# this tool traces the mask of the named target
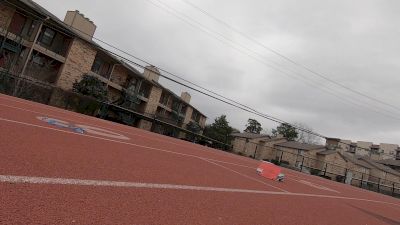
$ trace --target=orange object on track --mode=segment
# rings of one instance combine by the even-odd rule
[[[283,180],[283,177],[285,175],[281,174],[281,168],[269,162],[264,161],[258,166],[257,171],[257,173],[266,178],[273,180],[279,180],[279,181]]]

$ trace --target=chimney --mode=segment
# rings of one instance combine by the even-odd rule
[[[187,92],[182,92],[181,95],[181,99],[185,102],[189,104],[191,99],[191,97],[189,93]]]
[[[63,22],[70,26],[73,30],[82,35],[85,39],[90,40],[92,40],[92,36],[93,37],[96,30],[96,25],[88,18],[87,18],[81,13],[77,10],[73,11],[67,11],[66,15]]]
[[[156,67],[152,66],[146,66],[144,70],[144,73],[143,74],[146,79],[158,82],[159,78],[160,71],[159,73],[159,71]]]
[[[326,138],[326,147],[331,150],[335,150],[339,145],[339,142],[342,140],[338,138]]]

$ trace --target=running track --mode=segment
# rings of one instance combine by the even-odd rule
[[[289,170],[284,169],[287,179],[282,183],[266,180],[255,173],[258,161],[111,122],[3,95],[0,95],[0,224],[172,224],[209,224],[246,225],[269,224],[279,225],[366,224],[400,224],[400,201],[391,197]],[[82,134],[62,124],[84,127],[86,131]]]

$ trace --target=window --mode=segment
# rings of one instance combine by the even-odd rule
[[[26,17],[18,13],[15,13],[9,26],[9,31],[14,34],[19,35],[20,35],[23,30],[23,28],[26,22]]]
[[[31,20],[28,30],[27,35],[29,38],[31,36],[36,26],[36,21]]]
[[[96,56],[94,63],[93,63],[91,71],[98,74],[100,73],[100,70],[103,63],[102,60],[97,57]]]
[[[51,46],[52,43],[56,33],[55,32],[55,31],[49,28],[45,28],[44,32],[42,34],[40,42],[48,46]]]

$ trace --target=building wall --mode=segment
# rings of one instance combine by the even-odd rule
[[[12,18],[15,11],[15,9],[9,7],[4,5],[4,3],[0,3],[0,28],[7,29],[10,23]]]
[[[56,85],[65,90],[71,90],[73,84],[76,80],[79,81],[82,77],[82,76],[90,71],[96,55],[96,49],[86,42],[80,39],[75,38],[72,43],[64,65],[63,66],[61,71]]]
[[[151,114],[155,114],[158,106],[162,91],[162,89],[158,87],[154,86],[152,86],[150,94],[148,100],[147,105],[146,103],[145,113]]]
[[[263,154],[259,153],[264,151],[265,142],[269,140],[269,138],[267,137],[251,139],[248,139],[240,137],[235,137],[232,142],[233,148],[233,152],[239,153],[239,152],[247,156],[254,156],[254,154],[257,148],[257,156],[262,157],[262,155]]]
[[[349,145],[353,142],[350,140],[340,140],[340,143],[339,141],[337,151],[343,154],[344,152],[348,152],[350,150],[350,146]]]
[[[264,147],[260,150],[262,151],[258,151],[257,158],[257,159],[270,160],[275,159],[277,150],[275,148],[275,144],[283,143],[288,141],[284,138],[273,138],[275,139],[271,139],[265,142]]]
[[[384,143],[380,144],[380,150],[383,150],[383,153],[380,158],[383,159],[395,159],[396,153],[397,148],[398,150],[398,145],[396,144],[389,144]]]
[[[335,180],[338,174],[339,175],[345,175],[346,171],[347,163],[345,159],[338,153],[333,153],[335,154],[326,155],[322,155],[324,156],[319,155],[318,159],[326,163],[328,163],[326,170],[326,176],[332,177],[330,178],[333,180]],[[317,169],[323,170],[324,168],[325,167],[321,167]]]
[[[356,152],[355,154],[359,156],[370,156],[370,150],[369,152],[370,147],[374,144],[372,142],[368,142],[358,141],[357,144]]]
[[[128,76],[128,71],[124,67],[120,65],[116,65],[111,75],[111,81],[121,86],[124,86],[129,75]]]
[[[192,107],[188,105],[187,108],[184,120],[183,122],[185,125],[189,123],[190,122],[193,111],[193,108]]]

